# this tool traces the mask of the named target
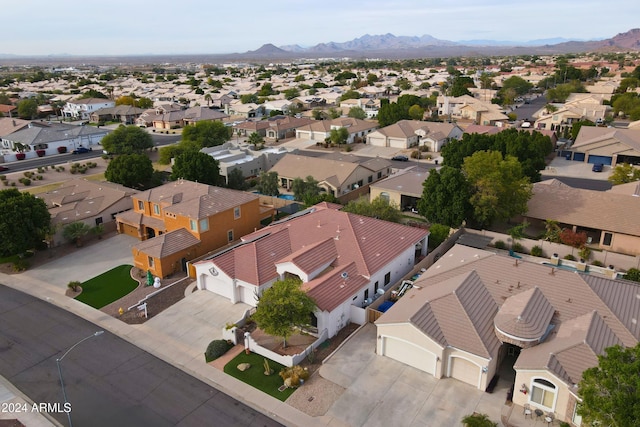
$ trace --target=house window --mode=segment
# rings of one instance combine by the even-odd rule
[[[209,228],[209,223],[207,218],[203,219],[202,218],[199,222],[199,226],[200,232],[204,232],[208,230]]]
[[[190,230],[193,231],[197,231],[197,221],[195,220],[191,220],[189,221],[190,225]]]
[[[241,211],[240,207],[235,207],[234,210],[234,219],[239,219],[241,216]]]
[[[530,401],[550,410],[553,410],[555,402],[556,392],[556,386],[550,382],[544,379],[540,378],[535,378],[532,383]]]
[[[144,210],[144,205],[143,201],[139,200],[137,201],[138,209],[139,210]]]
[[[377,292],[379,288],[379,283],[377,280],[374,285],[374,293],[378,293]]]
[[[373,176],[369,176],[368,179],[368,183],[371,183],[373,180]]]
[[[610,246],[612,242],[612,233],[605,232],[604,234],[603,243],[602,241],[603,246]]]
[[[380,195],[380,199],[384,200],[387,203],[389,203],[390,199],[389,193],[385,192],[381,192]]]
[[[148,256],[148,263],[149,267],[154,267],[154,258],[150,256]]]
[[[160,208],[158,204],[154,204],[153,207],[154,210],[154,214],[159,215],[160,215]]]
[[[364,298],[366,301],[369,297],[369,289],[366,289],[364,292]]]
[[[389,284],[391,280],[391,273],[389,272],[385,274],[384,280],[384,284],[385,286]]]
[[[578,402],[575,403],[573,413],[572,419],[572,423],[577,426],[581,426],[582,420],[582,416],[578,414],[578,410],[580,406],[580,403]]]
[[[228,242],[232,242],[234,239],[234,235],[233,230],[230,230],[226,233],[228,234],[227,238],[228,236]]]
[[[380,170],[377,174],[377,178],[380,179],[382,177],[382,173]]]

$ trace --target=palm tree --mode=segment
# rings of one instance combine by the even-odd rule
[[[208,93],[204,95],[204,99],[207,103],[207,107],[209,107],[212,100],[212,97],[210,93]]]
[[[499,425],[489,419],[488,415],[484,414],[474,413],[475,414],[465,416],[462,420],[462,424],[466,427],[496,427]]]
[[[91,227],[83,222],[79,221],[76,221],[65,226],[63,230],[63,237],[68,240],[74,242],[78,247],[82,246],[82,238],[91,231]]]

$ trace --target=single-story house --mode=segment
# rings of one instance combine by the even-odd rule
[[[418,201],[421,199],[423,192],[423,184],[429,175],[429,170],[417,167],[413,168],[402,169],[386,178],[371,184],[369,196],[371,201],[378,197],[398,206],[402,211],[416,209]]]
[[[402,149],[418,146],[427,146],[431,152],[439,152],[443,146],[450,140],[455,139],[460,139],[464,131],[455,124],[449,123],[418,121],[416,120],[402,120],[393,124],[375,131],[367,135],[366,140],[369,145]]]
[[[359,141],[364,141],[368,134],[379,128],[377,121],[369,121],[346,117],[342,117],[331,120],[317,120],[304,126],[296,128],[296,138],[312,140],[320,142],[324,142],[326,138],[330,137],[332,129],[346,128],[349,133],[346,143],[351,143]]]
[[[135,124],[137,120],[146,110],[128,105],[119,105],[114,107],[102,108],[91,113],[90,120],[93,123],[97,123],[109,121],[120,121],[122,124],[129,125]]]
[[[242,302],[256,307],[258,297],[276,281],[288,277],[300,278],[303,288],[315,301],[317,308],[310,316],[310,324],[320,332],[326,329],[330,338],[350,322],[355,321],[354,310],[367,306],[377,296],[409,272],[417,260],[426,254],[428,231],[340,211],[341,206],[325,203],[321,203],[293,216],[277,222],[244,237],[238,245],[195,263],[198,289],[210,291],[229,299],[233,303]]]
[[[587,126],[582,126],[571,149],[573,153],[571,157],[573,161],[583,161],[589,163],[600,163],[613,166],[623,163],[635,165],[640,165],[640,129],[635,128],[625,129],[603,127]]]

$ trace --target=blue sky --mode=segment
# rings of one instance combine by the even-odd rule
[[[640,2],[636,0],[583,1],[567,0],[459,0],[438,2],[426,0],[325,0],[321,1],[289,0],[256,1],[246,0],[223,2],[216,0],[157,0],[153,1],[113,0],[104,2],[71,0],[30,0],[8,1],[4,0],[0,9],[3,19],[0,54],[39,55],[58,54],[97,55],[227,53],[255,50],[267,42],[277,45],[296,44],[307,46],[329,41],[344,42],[364,35],[391,33],[398,36],[417,36],[428,34],[439,39],[454,41],[476,39],[524,41],[557,37],[578,40],[607,38],[640,26]]]

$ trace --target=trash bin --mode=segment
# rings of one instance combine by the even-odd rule
[[[565,157],[566,160],[571,160],[571,154],[569,153],[570,154],[566,154]]]
[[[435,165],[438,165],[438,162],[440,161],[436,160],[435,161]]]

